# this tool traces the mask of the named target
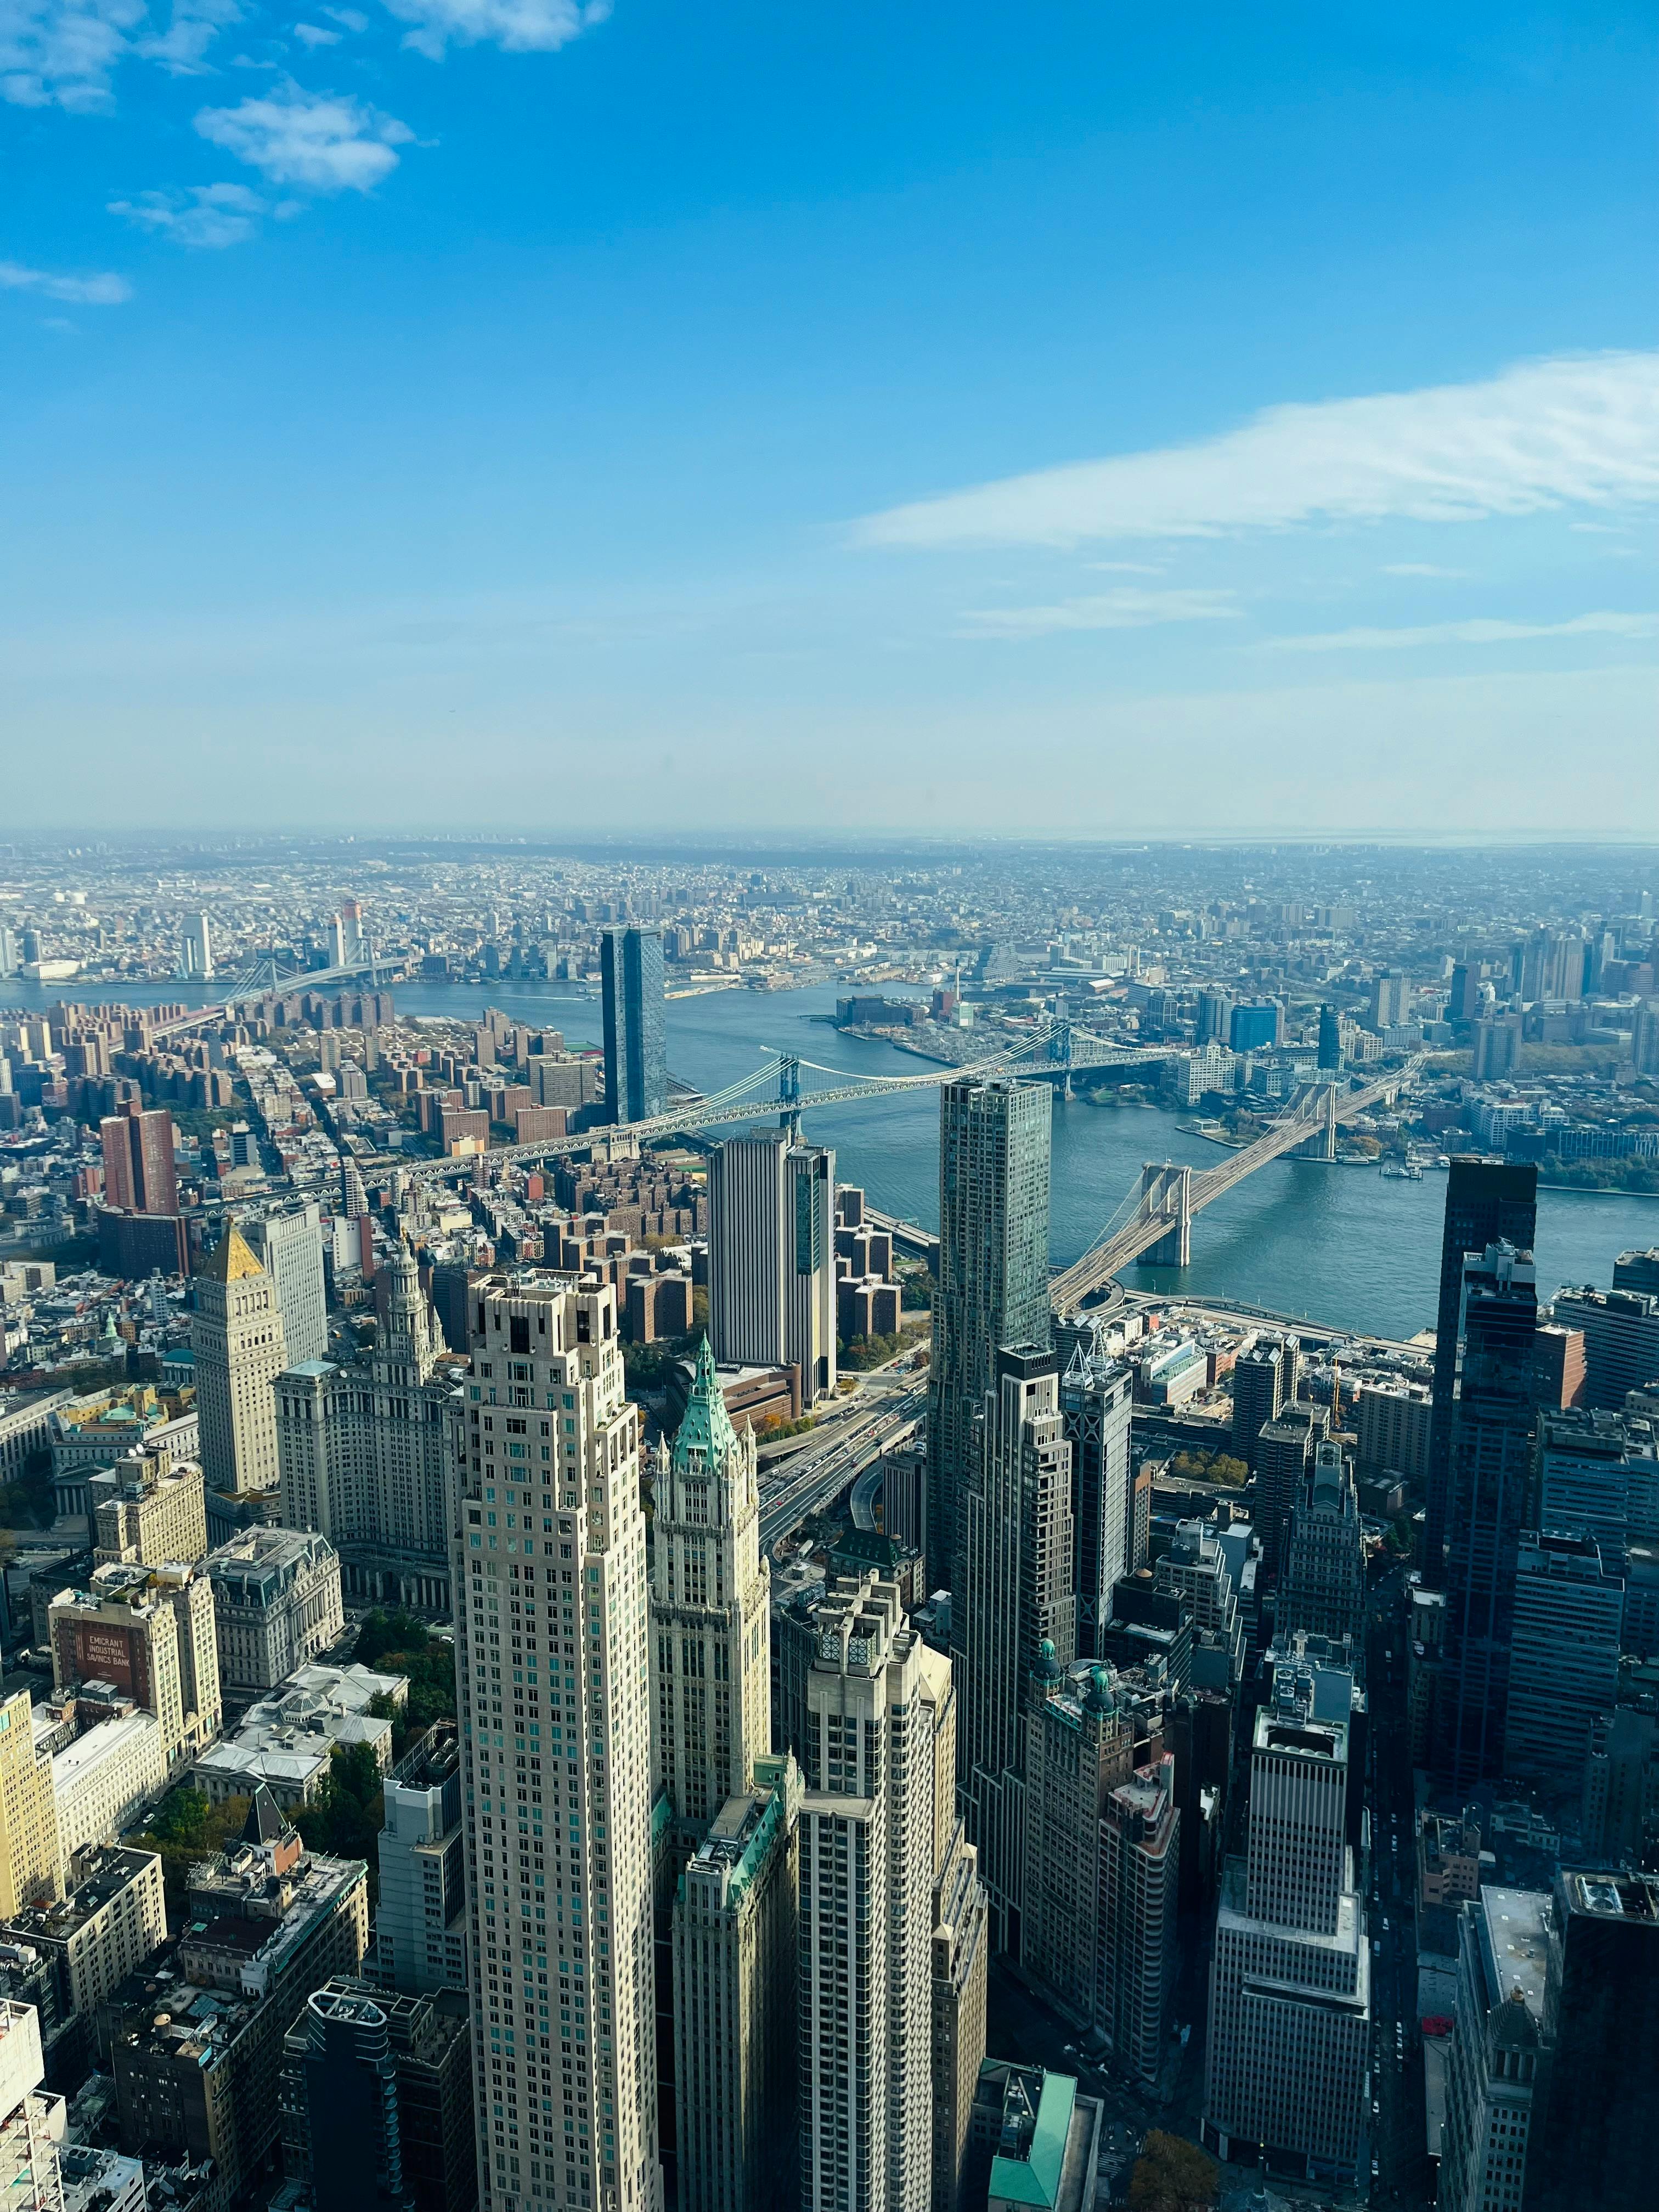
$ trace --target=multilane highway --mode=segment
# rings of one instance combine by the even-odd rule
[[[841,1423],[818,1451],[790,1459],[761,1490],[761,1540],[767,1549],[830,1502],[884,1450],[908,1437],[926,1408],[926,1381],[879,1392],[865,1386],[873,1402],[866,1411],[861,1407]]]

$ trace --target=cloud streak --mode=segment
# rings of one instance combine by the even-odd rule
[[[1480,618],[1402,628],[1354,628],[1341,631],[1286,636],[1266,641],[1267,650],[1306,653],[1398,649],[1447,645],[1489,645],[1547,638],[1604,635],[1626,639],[1644,639],[1659,635],[1659,614],[1596,611],[1557,623],[1528,623],[1495,618]]]
[[[273,209],[266,200],[244,185],[224,182],[179,191],[147,191],[135,201],[119,200],[107,204],[107,211],[122,216],[141,228],[191,248],[221,249],[243,242],[255,235],[259,218],[274,212],[279,217],[299,211],[296,204],[288,203]]]
[[[1058,633],[1141,629],[1162,624],[1238,618],[1241,611],[1230,592],[1200,590],[1147,591],[1126,587],[1099,594],[1073,598],[1054,605],[973,611],[963,617],[976,635],[1018,641]]]
[[[307,94],[291,82],[265,97],[248,97],[234,108],[202,110],[194,119],[198,133],[276,183],[328,195],[347,190],[367,192],[398,164],[398,146],[412,142],[414,135],[407,125],[347,95]]]
[[[853,543],[866,546],[1073,545],[1089,541],[1209,536],[1397,518],[1441,523],[1659,499],[1659,353],[1627,351],[1519,365],[1485,382],[1268,409],[1240,428],[1197,443],[1056,467],[892,508],[857,524]]]
[[[126,279],[112,273],[97,273],[88,276],[69,276],[33,269],[11,261],[0,261],[0,289],[30,292],[39,297],[63,303],[92,306],[109,306],[125,303],[133,296],[133,288]]]
[[[465,46],[491,42],[508,52],[554,52],[572,42],[588,28],[605,21],[611,13],[611,0],[385,0],[390,14],[413,26],[404,35],[403,44],[435,61],[443,59],[450,42]]]

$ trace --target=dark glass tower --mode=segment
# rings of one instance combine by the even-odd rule
[[[1051,1096],[1048,1086],[969,1077],[942,1086],[940,1115],[940,1255],[929,1382],[927,1571],[931,1588],[954,1583],[957,1497],[969,1471],[975,1420],[996,1381],[995,1355],[1000,1346],[1047,1344],[1049,1336],[1048,1248]]]
[[[1531,1255],[1499,1243],[1465,1261],[1462,1321],[1465,1352],[1450,1449],[1450,1541],[1448,1556],[1443,1763],[1455,1788],[1462,1790],[1502,1770],[1520,1539],[1528,1520],[1535,1411],[1533,1365],[1537,1295]]]
[[[605,1066],[610,1119],[617,1125],[647,1119],[666,1111],[668,1098],[662,940],[659,932],[630,927],[605,930],[601,938]]]
[[[1534,1164],[1511,1164],[1460,1155],[1450,1162],[1443,1231],[1424,1549],[1421,1568],[1429,1584],[1439,1587],[1443,1578],[1445,1550],[1449,1537],[1447,1492],[1453,1410],[1456,1401],[1459,1369],[1459,1319],[1465,1255],[1502,1241],[1531,1253],[1535,1237],[1537,1170]]]
[[[1659,1876],[1622,1871],[1559,1872],[1556,1881],[1545,1995],[1545,2037],[1553,2045],[1541,2122],[1534,2116],[1527,2160],[1528,2212],[1650,2212],[1659,2191],[1646,2118],[1659,2073]]]

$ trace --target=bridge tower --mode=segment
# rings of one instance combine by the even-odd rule
[[[799,1140],[801,1127],[800,1097],[800,1064],[798,1055],[781,1056],[778,1070],[778,1093],[781,1109],[778,1126],[788,1134],[792,1145]]]
[[[1145,1163],[1141,1175],[1140,1205],[1148,1218],[1163,1218],[1171,1224],[1166,1234],[1143,1255],[1149,1265],[1184,1267],[1190,1263],[1191,1188],[1192,1167],[1167,1163]]]
[[[1069,1100],[1073,1095],[1072,1079],[1073,1048],[1073,1029],[1071,1022],[1064,1014],[1064,997],[1060,1001],[1061,1013],[1048,1040],[1047,1055],[1050,1067],[1064,1070],[1060,1086],[1060,1095]]]
[[[1305,1115],[1312,1125],[1310,1135],[1295,1146],[1296,1157],[1334,1163],[1337,1157],[1336,1142],[1338,1126],[1338,1086],[1334,1083],[1324,1083],[1303,1092],[1297,1111]]]

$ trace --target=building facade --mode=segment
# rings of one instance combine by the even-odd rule
[[[246,1238],[271,1279],[283,1322],[286,1358],[290,1365],[327,1358],[328,1350],[327,1313],[320,1210],[314,1200],[305,1201],[241,1217],[239,1224]]]
[[[191,1326],[202,1465],[209,1486],[226,1494],[275,1491],[279,1483],[274,1380],[289,1361],[274,1284],[234,1223],[196,1278],[198,1303]]]
[[[1137,1525],[1131,1454],[1133,1374],[1126,1364],[1089,1356],[1080,1341],[1074,1348],[1060,1377],[1059,1402],[1072,1457],[1072,1488],[1077,1602],[1076,1655],[1079,1659],[1100,1656],[1099,1633],[1110,1613],[1111,1593],[1118,1580],[1144,1565],[1147,1532]]]
[[[739,1436],[730,1421],[707,1337],[701,1345],[687,1408],[654,1486],[652,1609],[653,1727],[657,1784],[667,1796],[677,1827],[689,1841],[702,1836],[730,1800],[744,1797],[751,1789],[757,1760],[769,1746],[769,1589],[759,1546],[759,1502],[753,1430],[747,1424]]]
[[[396,1603],[423,1613],[447,1613],[451,1597],[447,1483],[463,1405],[454,1362],[446,1360],[443,1338],[431,1304],[421,1289],[414,1254],[402,1243],[389,1263],[386,1316],[372,1351],[344,1364],[316,1358],[288,1366],[275,1378],[274,1391],[283,1522],[324,1534],[338,1552],[346,1587],[356,1599]],[[553,1423],[544,1409],[537,1419],[492,1415],[520,1457],[554,1460]]]
[[[796,1901],[801,1778],[793,1757],[760,1755],[752,1787],[728,1797],[704,1833],[680,1877],[672,1917],[678,2197],[685,2212],[781,2212],[798,2201],[796,2024]]]
[[[988,1393],[995,1387],[995,1353],[1001,1345],[1047,1343],[1049,1335],[1048,1243],[1051,1096],[1047,1085],[1021,1085],[1007,1079],[965,1078],[943,1085],[940,1093],[940,1250],[928,1387],[927,1577],[931,1589],[952,1584],[957,1571],[957,1501],[975,1468],[974,1425]]]
[[[662,939],[657,931],[633,927],[604,930],[601,940],[605,1067],[610,1120],[618,1124],[648,1119],[665,1112],[668,1105]]]
[[[1462,1905],[1458,1920],[1455,2010],[1448,2068],[1444,2146],[1440,2163],[1438,2199],[1445,2212],[1523,2212],[1528,2155],[1547,2060],[1544,2036],[1544,2003],[1548,1951],[1549,1899],[1545,1893],[1492,1887]]]
[[[1455,1788],[1462,1790],[1501,1770],[1509,1690],[1516,1568],[1530,1492],[1535,1408],[1532,1382],[1532,1342],[1536,1320],[1535,1280],[1531,1255],[1496,1243],[1466,1260],[1459,1327],[1463,1347],[1449,1459],[1449,1547],[1446,1561],[1447,1664],[1442,1684],[1442,1766]]]
[[[647,1577],[640,1479],[640,1413],[626,1398],[614,1290],[549,1272],[488,1275],[470,1288],[471,1358],[453,1564],[481,2200],[489,2212],[529,2212],[554,2204],[655,2212],[662,2198],[656,2136]],[[557,1462],[517,1461],[483,1419],[515,1407],[557,1418]]]
[[[817,1646],[808,1687],[806,1786],[799,1822],[798,2074],[803,2212],[930,2212],[933,2186],[931,1909],[934,1876],[935,1712],[920,1638],[907,1626],[896,1588],[870,1578],[836,1582],[817,1613]]]
[[[1320,2179],[1358,2176],[1364,2154],[1370,2031],[1370,1951],[1347,1843],[1348,1723],[1315,1719],[1312,1669],[1293,1661],[1275,1668],[1270,1699],[1257,1715],[1254,1730],[1247,1855],[1225,1869],[1212,1958],[1204,2133],[1228,2160],[1260,2152]]]
[[[385,1819],[377,1844],[380,1892],[375,1923],[375,1974],[384,1984],[404,1994],[429,1995],[444,1987],[464,1990],[467,1985],[467,1929],[459,1737],[453,1726],[441,1722],[428,1730],[383,1782]]]
[[[969,1839],[979,1851],[981,1875],[989,1899],[994,1945],[1018,1954],[1025,1852],[1025,1716],[1036,1698],[1032,1680],[1045,1644],[1051,1644],[1062,1668],[1073,1659],[1076,1632],[1070,1455],[1059,1406],[1054,1354],[1042,1345],[1001,1349],[976,1436],[978,1462],[958,1499],[959,1555],[963,1570],[951,1606],[952,1660],[959,1702],[960,1795]]]
[[[1358,1642],[1364,1623],[1364,1571],[1362,1528],[1352,1471],[1340,1444],[1328,1438],[1318,1442],[1308,1484],[1291,1512],[1275,1619],[1275,1633],[1281,1638],[1299,1630],[1338,1641],[1346,1636]]]
[[[222,1692],[243,1699],[272,1689],[296,1668],[325,1654],[341,1638],[344,1626],[339,1557],[325,1537],[287,1528],[252,1527],[209,1554],[203,1566],[212,1588]]]
[[[711,1153],[708,1173],[710,1340],[716,1361],[740,1366],[796,1366],[805,1407],[834,1389],[836,1377],[836,1288],[835,1242],[835,1156],[833,1151],[794,1141],[780,1129],[729,1139]]]

